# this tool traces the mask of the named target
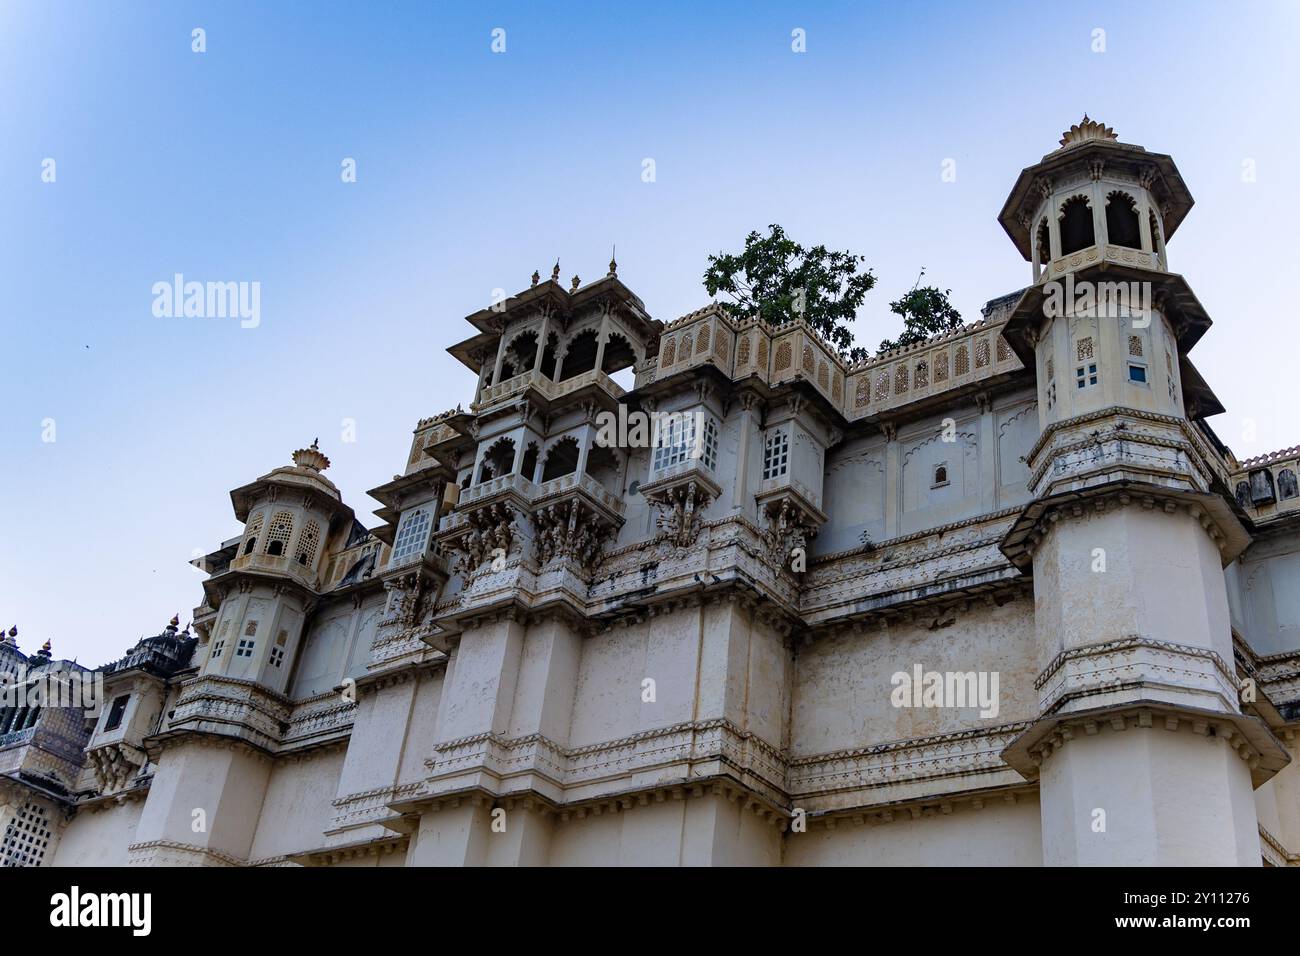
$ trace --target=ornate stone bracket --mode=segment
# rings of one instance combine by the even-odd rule
[[[789,497],[771,503],[764,513],[767,523],[762,530],[762,537],[768,551],[768,558],[774,565],[797,574],[806,570],[807,545],[818,534],[819,524]],[[803,554],[803,563],[792,560],[798,551]]]
[[[517,522],[518,513],[512,505],[504,502],[497,502],[468,513],[464,524],[457,534],[448,536],[441,545],[454,555],[452,570],[466,577],[497,557],[506,556],[516,552],[519,539]]]
[[[692,480],[685,483],[666,487],[646,493],[646,498],[657,510],[656,526],[658,539],[679,548],[691,547],[698,537],[701,524],[701,513],[714,499],[716,493],[700,482]]]
[[[388,594],[388,601],[384,618],[382,623],[386,625],[396,625],[404,627],[415,626],[419,621],[424,590],[423,583],[420,575],[414,571],[409,571],[384,581],[384,587]]]
[[[146,753],[122,741],[89,751],[88,755],[100,792],[106,794],[115,793],[128,787],[132,779],[147,762]]]
[[[540,508],[531,515],[535,531],[535,556],[540,567],[558,559],[568,559],[582,567],[585,572],[591,573],[598,563],[604,544],[615,531],[615,527],[590,508],[583,506],[576,498],[560,501]]]

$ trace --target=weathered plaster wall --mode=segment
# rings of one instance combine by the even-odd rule
[[[127,846],[136,841],[136,831],[144,803],[138,799],[118,803],[111,803],[100,807],[81,809],[66,826],[58,842],[51,865],[58,866],[125,866],[127,862]]]
[[[911,622],[877,625],[854,633],[822,636],[798,647],[795,658],[791,744],[792,756],[808,756],[839,750],[1016,722],[1036,716],[1033,606],[1023,597],[999,607],[977,603],[970,610],[929,614]],[[998,672],[998,716],[983,719],[976,708],[895,707],[891,701],[895,672],[911,673],[918,663],[927,672]]]
[[[344,757],[343,747],[332,747],[323,751],[300,757],[282,758],[276,761],[270,773],[250,853],[250,860],[260,860],[318,848],[324,841],[322,831],[329,827],[333,814],[331,803],[337,790]]]
[[[1038,801],[1034,795],[1019,794],[1013,803],[994,797],[978,810],[961,803],[949,815],[930,811],[916,820],[902,813],[891,822],[874,824],[840,821],[832,830],[814,823],[806,833],[790,833],[785,836],[785,866],[1039,866],[1043,864]]]

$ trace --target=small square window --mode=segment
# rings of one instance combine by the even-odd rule
[[[1145,366],[1131,362],[1128,367],[1129,378],[1131,382],[1145,384],[1147,383],[1147,371]]]
[[[936,488],[945,486],[949,484],[948,470],[946,462],[935,465],[933,472],[932,488]]]
[[[236,653],[236,657],[252,657],[255,642],[251,640],[240,640],[237,647]]]

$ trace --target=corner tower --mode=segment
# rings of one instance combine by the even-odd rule
[[[1031,265],[1033,282],[1019,300],[1003,334],[1026,366],[1036,369],[1041,435],[1028,455],[1030,500],[1001,544],[1005,555],[1034,578],[1040,716],[1003,754],[1013,767],[1040,784],[1044,862],[1067,865],[1251,865],[1260,859],[1252,790],[1290,759],[1260,720],[1241,710],[1223,570],[1249,541],[1231,504],[1224,466],[1202,417],[1222,410],[1187,358],[1211,322],[1183,277],[1169,271],[1166,246],[1193,202],[1171,158],[1118,140],[1113,130],[1086,117],[1062,136],[1060,148],[1022,172],[1001,213],[1001,223]]]
[[[199,674],[183,684],[174,705],[157,731],[142,740],[144,750],[157,769],[127,857],[130,865],[226,865],[248,861],[274,759],[289,725],[292,702],[286,693],[309,617],[322,592],[321,565],[331,539],[349,533],[354,515],[323,472],[330,463],[315,444],[293,453],[293,465],[280,467],[230,493],[236,518],[246,526],[227,563],[204,582],[205,603],[195,621],[201,637],[193,658]]]
[[[210,605],[219,610],[210,627],[210,637],[199,660],[200,674],[252,681],[278,693],[285,692],[307,615],[321,588],[320,567],[330,534],[351,524],[352,510],[342,503],[338,489],[323,473],[331,464],[315,443],[292,454],[294,465],[279,467],[252,483],[230,492],[236,518],[246,526],[228,571],[205,582]]]

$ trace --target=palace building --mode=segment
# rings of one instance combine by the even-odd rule
[[[1212,321],[1167,250],[1194,201],[1171,157],[1122,142],[1088,117],[1017,177],[999,218],[1031,282],[989,301],[979,322],[852,365],[801,322],[739,321],[717,303],[663,324],[610,268],[593,283],[539,277],[511,299],[467,317],[471,335],[448,349],[476,378],[472,402],[416,423],[408,459],[370,494],[383,506],[365,521],[341,497],[316,442],[230,494],[240,532],[197,562],[207,574],[191,630],[176,621],[96,671],[19,649],[11,631],[0,645],[7,700],[0,716],[0,861],[7,865],[421,866],[426,865],[1294,865],[1300,856],[1300,494],[1300,447],[1239,462],[1206,422],[1224,409],[1192,359]],[[52,679],[103,681],[93,713],[17,693]],[[652,420],[646,439],[602,440],[600,421]],[[1133,290],[1140,302],[1113,309],[1113,290]]]

